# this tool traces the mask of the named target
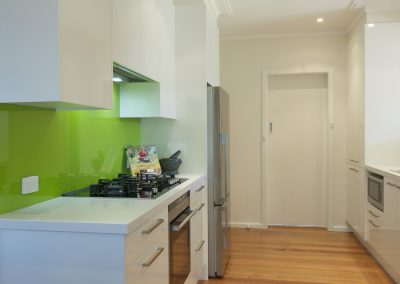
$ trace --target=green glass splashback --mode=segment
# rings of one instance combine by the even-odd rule
[[[110,178],[122,171],[127,171],[124,156],[124,144],[140,144],[140,119],[119,119],[119,86],[114,84],[114,110],[60,111],[13,105],[0,105],[0,214],[59,196],[61,193],[85,187],[94,182],[99,178]],[[21,195],[21,177],[39,175],[39,192],[26,195]]]

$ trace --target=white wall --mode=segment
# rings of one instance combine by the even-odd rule
[[[230,93],[231,117],[231,184],[232,206],[232,222],[238,224],[258,224],[262,223],[261,208],[261,114],[262,70],[268,70],[308,69],[313,68],[323,69],[332,68],[334,73],[334,85],[335,123],[333,196],[335,205],[333,221],[335,226],[345,226],[345,133],[346,95],[346,36],[338,36],[277,38],[225,40],[221,41],[221,86]]]
[[[366,162],[375,164],[400,166],[400,56],[400,22],[396,23],[385,23],[377,24],[372,28],[366,28],[365,33],[365,87],[366,143]]]

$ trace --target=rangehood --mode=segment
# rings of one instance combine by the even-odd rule
[[[113,63],[113,81],[116,82],[134,83],[139,82],[155,82],[155,81],[147,77],[116,63]]]

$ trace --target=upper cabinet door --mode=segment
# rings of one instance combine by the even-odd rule
[[[127,111],[121,103],[121,110],[125,117],[138,117],[155,116],[171,118],[175,118],[175,7],[172,0],[113,0],[113,61],[121,65],[156,81],[159,83],[159,94],[151,97],[157,97],[157,106],[147,115],[142,112],[138,112],[133,108]],[[127,92],[123,92],[120,97],[129,96],[135,96]],[[150,104],[155,104],[153,100]],[[153,112],[157,112],[156,116]]]
[[[45,0],[35,1],[13,0],[0,1],[0,27],[1,41],[0,50],[2,66],[0,70],[0,83],[2,90],[0,97],[0,103],[17,103],[27,105],[60,109],[75,109],[112,108],[112,79],[111,26],[111,0]]]

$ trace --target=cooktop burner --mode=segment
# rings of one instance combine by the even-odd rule
[[[117,178],[111,179],[99,179],[97,184],[93,184],[88,187],[63,194],[62,196],[83,197],[112,197],[141,198],[154,199],[165,193],[188,179],[184,178],[178,178],[165,175],[145,174],[140,174],[136,176],[132,176],[127,174],[119,174]]]

